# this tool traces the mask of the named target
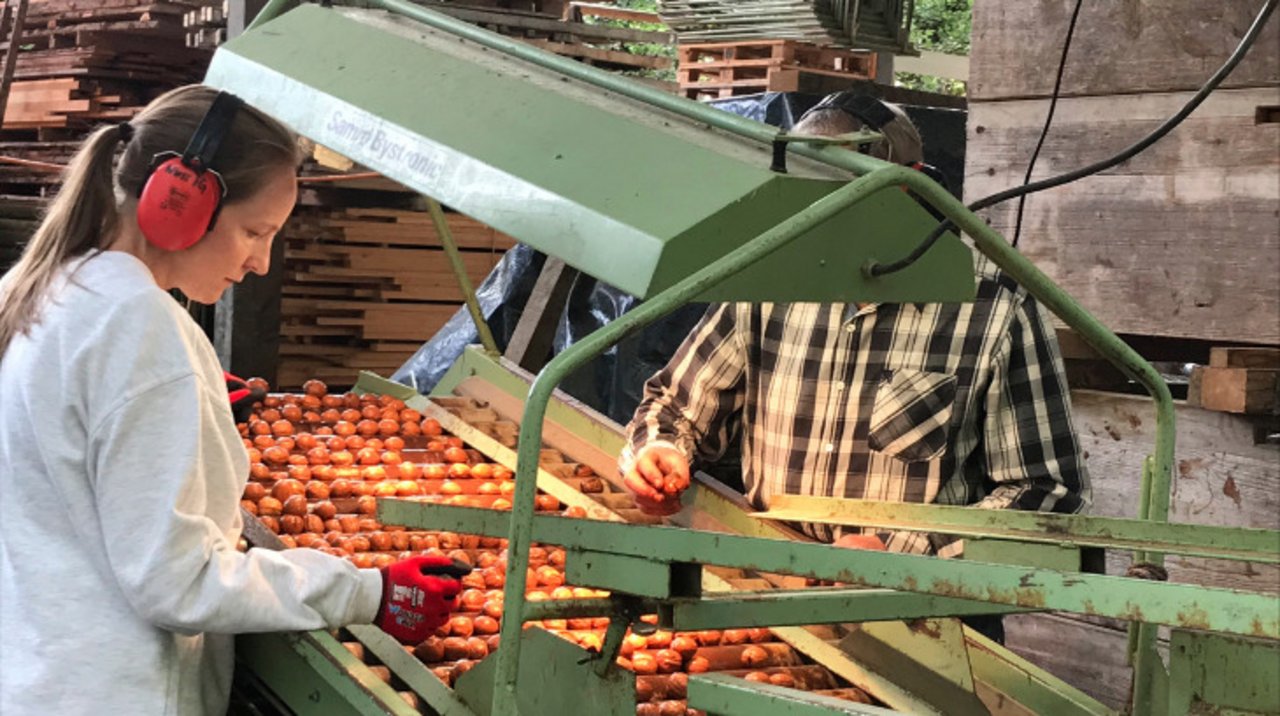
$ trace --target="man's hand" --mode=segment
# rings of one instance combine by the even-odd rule
[[[879,551],[885,551],[886,547],[879,537],[873,534],[845,534],[834,542],[834,546],[856,549]]]
[[[641,448],[632,467],[624,476],[624,484],[632,492],[641,511],[651,515],[667,516],[680,511],[680,494],[690,485],[690,471],[687,459],[677,450],[663,445],[652,445]]]
[[[427,638],[439,627],[448,621],[450,613],[456,608],[461,586],[455,577],[465,575],[471,569],[441,555],[420,555],[396,562],[381,569],[384,587],[382,601],[374,623],[403,644],[418,644]]]

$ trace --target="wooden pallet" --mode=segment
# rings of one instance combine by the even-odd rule
[[[875,78],[876,58],[875,53],[822,47],[792,40],[767,40],[763,41],[688,44],[678,46],[679,66],[677,77],[682,94],[693,99],[712,99],[766,91],[798,91],[807,77],[823,77],[855,81]]]

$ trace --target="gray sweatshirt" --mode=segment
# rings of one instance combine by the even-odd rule
[[[227,708],[232,662],[232,633],[301,630],[372,621],[381,595],[381,575],[311,549],[238,552],[235,548],[242,526],[238,504],[248,473],[247,455],[233,423],[222,374],[212,346],[194,322],[155,282],[146,266],[131,255],[109,251],[72,263],[73,280],[60,282],[32,333],[15,339],[0,360],[0,714],[223,714]]]

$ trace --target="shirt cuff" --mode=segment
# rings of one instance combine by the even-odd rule
[[[348,623],[359,624],[370,624],[377,618],[381,603],[384,586],[381,570],[375,569],[359,569],[358,574],[361,581],[361,585],[352,601]]]

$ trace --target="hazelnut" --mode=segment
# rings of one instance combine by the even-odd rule
[[[764,649],[756,645],[749,645],[741,652],[740,659],[741,664],[745,667],[755,667],[763,665],[769,661],[769,653]]]

